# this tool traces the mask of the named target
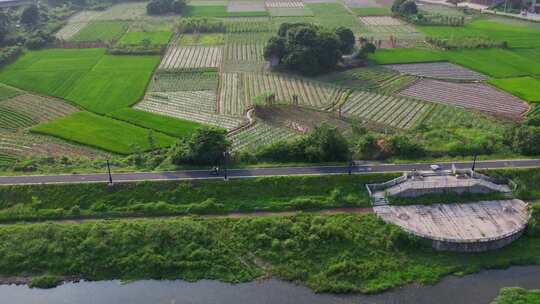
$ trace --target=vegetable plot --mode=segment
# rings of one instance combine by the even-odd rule
[[[232,143],[231,151],[238,151],[253,150],[265,145],[268,145],[283,140],[290,139],[299,135],[292,130],[287,128],[273,126],[273,125],[260,121],[258,121],[253,125],[230,136],[229,139]]]
[[[242,115],[246,110],[254,101],[256,97],[266,93],[274,93],[276,96],[276,101],[290,103],[293,101],[293,95],[297,95],[299,104],[305,106],[317,108],[322,108],[327,107],[339,100],[342,93],[341,89],[331,85],[313,81],[304,78],[287,76],[276,74],[252,73],[224,73],[222,81],[220,101],[220,109],[222,113],[234,115]]]
[[[158,69],[166,70],[170,70],[192,68],[205,68],[212,67],[216,68],[220,66],[222,58],[222,48],[215,46],[193,46],[189,47],[172,47],[168,49]]]
[[[454,83],[428,79],[424,79],[417,82],[411,86],[400,92],[400,95],[410,97],[431,101],[446,103],[447,104],[472,109],[488,113],[493,115],[500,116],[515,120],[521,120],[524,114],[528,111],[529,107],[525,102],[507,93],[498,90],[488,85],[475,83],[471,84],[461,83]]]
[[[244,119],[225,115],[217,114],[216,103],[216,96],[214,91],[186,91],[184,92],[156,92],[147,94],[143,101],[137,104],[134,108],[149,112],[187,120],[220,127],[231,130],[236,128],[244,123]]]
[[[30,117],[35,121],[42,122],[65,116],[78,111],[79,109],[67,103],[57,99],[28,94],[24,94],[2,101],[0,107],[8,108]]]
[[[356,117],[376,123],[382,126],[388,126],[403,129],[409,129],[413,127],[420,121],[422,117],[432,109],[433,105],[428,103],[419,101],[367,92],[354,92],[341,108],[342,114],[348,116]]]
[[[478,81],[485,80],[488,78],[481,74],[460,66],[447,62],[434,62],[430,63],[404,64],[388,65],[384,67],[406,74],[423,77],[441,79],[459,80]]]

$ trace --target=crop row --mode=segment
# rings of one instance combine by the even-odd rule
[[[168,70],[194,68],[219,67],[222,59],[222,47],[200,46],[192,46],[190,47],[172,47],[168,49],[159,67],[161,69]]]
[[[159,72],[154,75],[147,91],[155,92],[184,91],[193,91],[216,90],[218,83],[218,76],[216,71],[181,71],[177,72]]]
[[[216,103],[216,96],[214,91],[185,91],[183,92],[151,93],[146,96],[143,101],[135,106],[136,109],[168,116],[220,127],[230,130],[234,129],[243,124],[244,119],[217,114]]]
[[[299,0],[266,0],[264,5],[268,8],[304,8],[304,5],[303,1]]]
[[[341,109],[343,115],[356,117],[386,126],[403,129],[408,129],[414,127],[426,113],[430,111],[433,106],[433,104],[391,96],[383,95],[367,92],[354,92],[343,105]]]
[[[432,109],[422,122],[423,124],[437,126],[435,127],[448,126],[471,126],[477,128],[489,129],[491,125],[498,125],[492,127],[497,128],[500,124],[493,119],[489,119],[486,115],[458,107],[450,106],[443,104],[434,104]]]
[[[290,129],[282,127],[277,127],[261,121],[258,121],[253,125],[229,137],[232,143],[232,151],[240,151],[253,150],[259,147],[277,142],[278,141],[289,139],[299,135]]]
[[[481,74],[455,64],[447,62],[435,62],[431,63],[423,63],[405,64],[387,65],[386,67],[401,73],[423,77],[442,79],[461,80],[470,80],[475,81],[487,79],[487,77]]]
[[[257,44],[244,44],[234,43],[225,45],[223,59],[226,62],[236,62],[240,61],[247,62],[259,62],[264,61],[263,53],[264,49],[264,44],[259,43]]]
[[[8,165],[12,164],[16,161],[16,157],[12,156],[14,155],[0,154],[0,166],[3,165]]]
[[[407,75],[403,75],[389,69],[377,67],[369,67],[367,68],[359,68],[353,69],[343,72],[332,73],[321,77],[320,80],[336,84],[342,86],[354,89],[374,91],[386,94],[393,94],[416,81],[416,77]]]
[[[400,20],[396,18],[385,16],[367,16],[365,17],[360,17],[359,19],[361,23],[366,25],[369,26],[402,26],[406,24]]]
[[[522,119],[524,114],[529,108],[527,104],[519,99],[507,93],[498,90],[488,85],[476,83],[456,83],[427,79],[423,79],[400,92],[400,95],[429,101],[440,102],[455,106],[459,106],[513,119],[517,120]]]
[[[8,130],[14,130],[27,127],[37,123],[31,117],[25,114],[16,111],[10,108],[0,105],[0,128]]]
[[[225,31],[228,33],[238,33],[261,32],[268,32],[272,30],[270,19],[266,17],[253,17],[251,18],[229,18],[225,20]]]
[[[220,101],[222,113],[234,115],[242,115],[246,110],[254,101],[256,97],[266,93],[273,93],[276,97],[276,101],[291,103],[293,102],[293,95],[297,95],[299,104],[310,107],[321,108],[325,107],[337,101],[340,97],[342,92],[339,88],[329,85],[297,77],[284,76],[278,74],[256,73],[224,73]]]
[[[23,94],[9,99],[2,102],[1,106],[26,115],[36,121],[43,122],[64,116],[79,111],[79,109],[67,103],[57,99],[28,94]]]
[[[90,158],[106,157],[106,154],[100,151],[85,147],[68,143],[64,141],[48,136],[35,135],[23,132],[8,132],[0,130],[0,154],[19,156],[55,156],[59,157],[64,156],[70,156],[75,157],[84,156]]]

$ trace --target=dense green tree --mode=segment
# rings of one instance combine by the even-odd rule
[[[418,158],[424,156],[425,152],[423,147],[420,142],[409,136],[403,135],[397,135],[390,138],[389,143],[393,154],[408,158]]]
[[[2,42],[8,33],[9,32],[10,22],[9,17],[4,11],[0,11],[0,42]]]
[[[230,145],[230,144],[226,138],[226,130],[210,127],[203,127],[196,130],[190,138],[182,139],[175,145],[171,148],[170,153],[171,161],[175,164],[186,164],[209,165],[213,165],[219,162],[222,158],[224,153]]]
[[[400,13],[400,9],[401,5],[407,1],[409,0],[395,0],[392,5],[391,10],[393,13],[398,14]]]
[[[510,129],[507,133],[505,137],[507,141],[507,144],[509,144],[515,152],[520,153],[527,155],[540,155],[540,127],[537,126],[519,125]]]
[[[34,26],[38,24],[39,22],[39,10],[37,6],[35,5],[30,5],[23,10],[20,21],[27,26]]]
[[[340,51],[344,54],[349,54],[353,51],[356,41],[354,34],[350,29],[343,27],[338,27],[335,31],[335,32],[338,36],[340,41]]]
[[[160,15],[170,13],[174,13],[179,14],[183,12],[186,6],[186,0],[153,0],[148,3],[146,8],[149,15]]]
[[[297,71],[303,74],[312,75],[328,71],[335,68],[336,64],[341,60],[343,51],[350,51],[354,46],[355,38],[351,31],[345,28],[339,28],[334,31],[311,24],[305,23],[285,23],[280,26],[277,36],[270,39],[267,44],[264,51],[264,56],[266,60],[277,60],[291,70]]]
[[[408,16],[417,14],[418,13],[418,9],[416,4],[413,0],[409,0],[400,5],[399,9],[399,13],[404,16]]]

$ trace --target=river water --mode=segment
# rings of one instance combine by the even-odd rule
[[[26,286],[0,285],[0,304],[113,304],[224,304],[335,304],[373,304],[377,303],[400,304],[478,304],[491,303],[501,287],[516,286],[527,288],[540,288],[540,267],[534,266],[526,267],[514,267],[504,270],[489,270],[460,278],[451,276],[444,279],[434,286],[409,286],[376,295],[347,295],[315,294],[308,288],[274,279],[257,282],[245,283],[236,285],[205,280],[194,283],[179,281],[157,281],[147,280],[124,284],[117,281],[110,281],[67,283],[56,288],[47,290],[31,289]]]

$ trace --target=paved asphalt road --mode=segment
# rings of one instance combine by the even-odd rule
[[[228,178],[242,178],[266,176],[322,175],[331,174],[340,174],[347,173],[349,169],[348,166],[316,166],[312,167],[291,167],[269,168],[237,169],[228,170]],[[46,175],[8,176],[0,176],[0,185],[27,184],[81,183],[90,182],[108,182],[108,175],[104,173],[97,173],[95,174]],[[217,177],[210,174],[210,170],[185,170],[187,171],[164,172],[148,172],[114,173],[112,175],[114,182],[154,181],[162,180],[179,180],[202,179],[210,179],[223,178],[223,174]],[[363,173],[398,172],[410,171],[414,169],[419,170],[430,170],[430,164],[362,164],[358,162],[353,168],[351,172],[356,174]],[[540,167],[540,159],[532,159],[530,160],[506,160],[478,161],[476,165],[477,169]],[[459,169],[472,167],[472,162],[454,162],[456,163],[438,163],[442,169],[450,169],[453,164]]]

